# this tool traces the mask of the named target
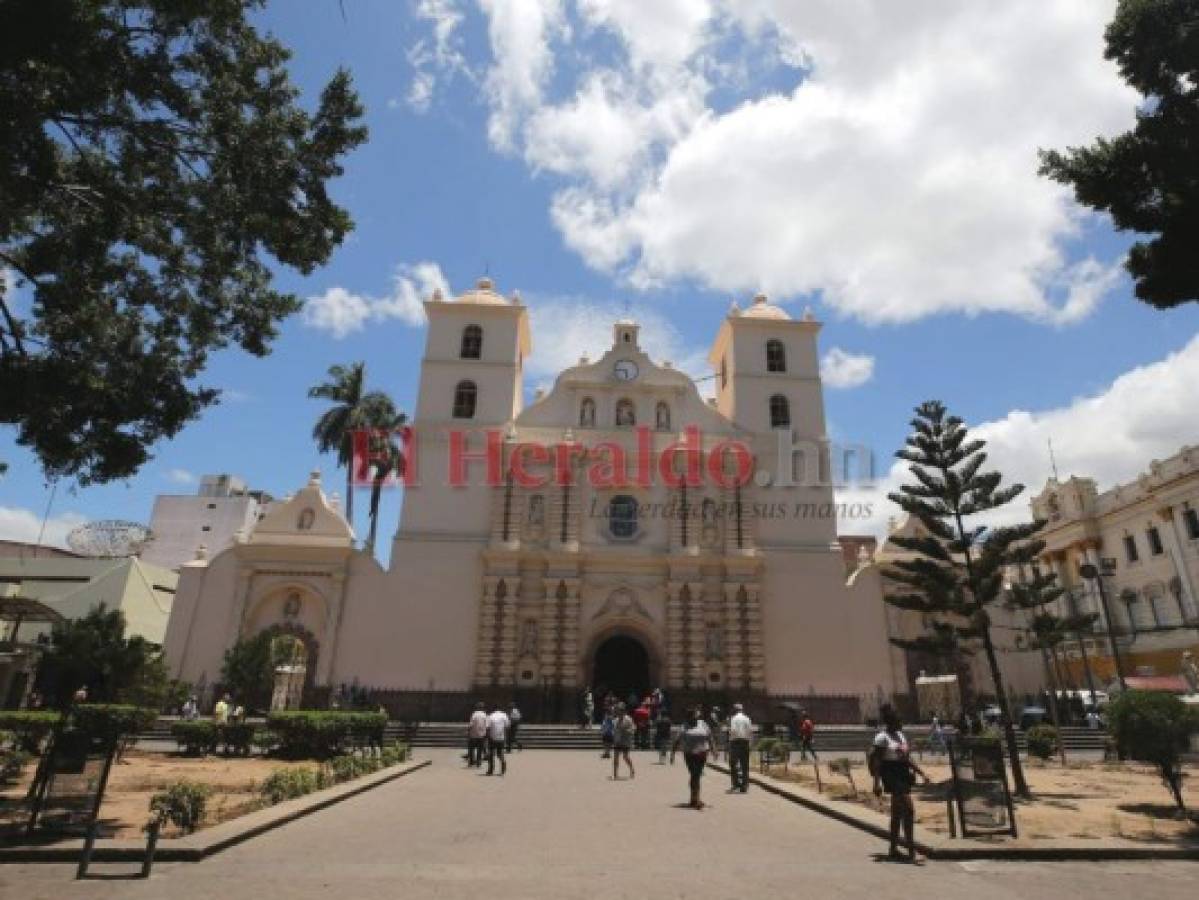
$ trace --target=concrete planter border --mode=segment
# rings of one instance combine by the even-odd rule
[[[1094,861],[1115,860],[1199,860],[1199,847],[1191,847],[1142,843],[1125,839],[1109,838],[1083,842],[1076,840],[1042,840],[1035,846],[1017,846],[970,839],[955,839],[925,832],[923,836],[918,833],[915,843],[918,852],[934,860]],[[748,781],[763,790],[884,840],[889,838],[888,820],[872,811],[856,809],[836,801],[830,801],[806,789],[784,784],[752,773]],[[709,763],[710,768],[728,775],[728,769],[721,764]]]
[[[159,840],[154,862],[196,862],[303,817],[410,774],[431,765],[430,759],[396,765],[357,779],[265,808],[183,837]],[[82,838],[42,846],[30,845],[0,848],[0,863],[76,863],[81,855]],[[141,862],[145,853],[145,842],[141,840],[100,839],[95,842],[92,862]]]

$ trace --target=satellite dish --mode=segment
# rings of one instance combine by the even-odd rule
[[[87,523],[74,529],[67,535],[67,545],[75,552],[84,556],[96,558],[120,558],[136,555],[150,540],[152,536],[149,528],[138,523],[118,520],[103,520]]]

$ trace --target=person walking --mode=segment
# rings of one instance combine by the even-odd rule
[[[182,707],[182,718],[189,721],[194,720],[198,717],[199,711],[199,705],[196,697],[192,694]]]
[[[724,724],[722,711],[719,706],[714,705],[710,711],[708,721],[712,736],[711,745],[711,754],[714,761],[719,761],[721,750],[721,740]]]
[[[494,775],[495,763],[497,756],[501,765],[500,776],[505,775],[507,766],[505,751],[508,732],[511,724],[508,715],[497,705],[487,718],[488,765],[487,776]]]
[[[898,849],[899,832],[902,827],[908,850],[907,862],[918,862],[914,842],[914,808],[911,793],[915,775],[919,775],[927,785],[929,778],[911,758],[909,743],[903,732],[899,716],[893,707],[888,704],[881,708],[882,728],[875,737],[869,760],[870,771],[874,779],[874,793],[879,796],[885,791],[891,798],[888,859],[902,859]]]
[[[636,746],[638,750],[649,749],[649,741],[651,717],[647,697],[632,713],[636,731]]]
[[[655,741],[659,756],[659,764],[665,764],[670,747],[673,728],[670,718],[664,714],[659,714],[655,724]]]
[[[630,753],[633,743],[636,728],[633,718],[628,715],[624,704],[617,704],[613,719],[613,780],[619,780],[619,768],[622,755],[627,764],[630,780],[636,777]]]
[[[676,753],[681,747],[689,774],[690,796],[690,807],[699,810],[705,808],[701,798],[701,780],[711,746],[712,736],[710,727],[704,720],[700,709],[696,708],[689,711],[687,719],[673,745],[671,755],[672,765]]]
[[[229,694],[225,694],[215,705],[213,713],[213,720],[216,725],[220,726],[227,725],[231,711],[231,699]]]
[[[814,746],[814,722],[805,710],[801,714],[799,726],[799,740],[800,744],[801,760],[806,760],[809,752],[813,761],[818,761],[817,755]]]
[[[591,688],[586,688],[582,701],[581,716],[581,728],[588,729],[592,726],[595,709],[595,703]]]
[[[745,713],[742,703],[736,703],[733,707],[734,713],[729,722],[728,762],[733,791],[747,792],[748,786],[750,748],[753,736],[753,725],[751,719]]]
[[[520,741],[518,736],[522,715],[515,701],[513,701],[508,716],[510,724],[508,732],[507,743],[507,751],[511,754],[514,746],[523,752],[523,745]]]
[[[615,723],[613,713],[606,710],[601,723],[600,730],[601,741],[603,748],[601,758],[606,759],[611,756],[614,739],[614,727]]]
[[[931,750],[939,755],[947,752],[945,732],[938,714],[934,713],[930,729],[929,744]]]
[[[488,728],[488,718],[483,702],[478,702],[469,720],[467,732],[468,742],[468,767],[481,767],[486,743]]]

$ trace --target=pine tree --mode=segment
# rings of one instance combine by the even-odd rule
[[[892,537],[897,546],[917,554],[913,559],[896,562],[885,574],[893,587],[887,590],[887,603],[922,613],[933,623],[929,641],[947,646],[954,642],[978,647],[985,655],[1001,719],[1016,792],[1022,796],[1030,796],[1018,752],[1011,710],[992,635],[991,606],[1006,599],[1005,574],[1009,567],[1031,564],[1044,545],[1034,539],[1044,523],[1035,522],[1005,527],[966,524],[973,518],[1008,504],[1023,491],[1023,484],[1001,487],[1002,475],[997,472],[983,472],[985,440],[971,439],[963,420],[949,414],[940,401],[929,401],[916,408],[911,432],[897,457],[907,461],[914,480],[888,498],[921,522],[928,534],[915,537]]]

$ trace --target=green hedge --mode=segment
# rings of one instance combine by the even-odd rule
[[[34,710],[17,710],[13,711],[0,711],[0,730],[11,732],[18,747],[28,752],[39,752],[44,741],[60,720],[60,714],[54,711]]]
[[[1058,747],[1058,733],[1056,728],[1051,725],[1041,724],[1029,729],[1026,735],[1027,746],[1029,754],[1042,760],[1047,760],[1052,757]]]
[[[271,731],[279,737],[279,755],[292,758],[328,758],[353,747],[381,746],[387,719],[386,714],[374,712],[311,711],[275,711],[268,716],[267,724]]]
[[[273,804],[303,796],[309,793],[358,778],[406,761],[409,756],[409,747],[397,742],[381,748],[378,754],[351,755],[345,754],[334,756],[328,762],[317,767],[305,766],[286,769],[276,769],[259,785],[259,792],[269,804]]]
[[[150,728],[157,721],[158,711],[153,708],[119,704],[82,704],[73,708],[71,713],[73,726],[93,735],[115,740],[128,736],[136,735]]]
[[[249,723],[240,722],[219,725],[209,720],[197,719],[176,722],[171,727],[171,734],[181,751],[189,755],[204,755],[214,752],[220,744],[225,754],[249,755],[256,733],[255,726]]]

